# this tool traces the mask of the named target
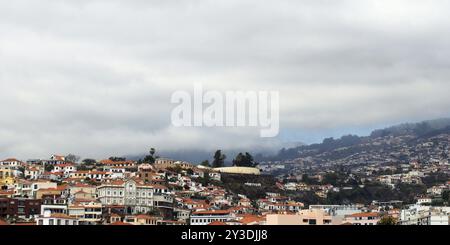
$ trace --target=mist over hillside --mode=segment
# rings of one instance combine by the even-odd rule
[[[345,135],[338,139],[330,138],[325,138],[322,143],[306,145],[297,147],[287,148],[283,148],[275,155],[258,159],[258,161],[280,161],[293,159],[304,156],[319,155],[324,153],[346,148],[352,148],[351,154],[359,153],[355,146],[360,146],[364,145],[366,147],[359,147],[359,151],[366,151],[371,149],[365,145],[370,144],[378,138],[389,137],[396,137],[407,136],[418,139],[432,137],[441,134],[450,133],[450,118],[440,118],[442,119],[429,120],[416,123],[405,123],[381,129],[374,130],[369,136]]]
[[[160,157],[169,158],[177,160],[187,161],[194,164],[198,164],[205,160],[212,162],[215,150],[160,150],[156,149],[157,151],[156,155]],[[227,156],[225,164],[230,166],[232,161],[237,154],[241,152],[248,152],[252,154],[256,159],[263,159],[269,156],[276,154],[281,147],[288,148],[297,147],[305,144],[298,142],[286,142],[279,145],[274,146],[271,148],[259,149],[255,148],[247,149],[249,148],[237,149],[221,149],[223,153]],[[132,155],[126,156],[126,158],[134,160],[142,159],[147,154],[143,153],[139,155]]]
[[[307,145],[300,142],[284,142],[280,150],[279,145],[273,147],[273,149],[226,149],[221,151],[228,157],[225,161],[226,165],[230,165],[234,157],[240,152],[249,152],[254,156],[256,161],[280,161],[294,159],[302,156],[299,152],[314,152],[318,154],[331,151],[342,148],[356,146],[370,142],[378,138],[386,137],[390,136],[395,137],[403,136],[407,135],[419,138],[422,137],[431,137],[438,134],[445,133],[450,133],[450,118],[442,118],[440,119],[430,120],[414,123],[405,123],[381,129],[373,130],[369,136],[361,136],[349,134],[338,138],[326,138],[320,143]],[[197,164],[205,160],[212,161],[214,151],[204,150],[157,150],[157,156],[162,157],[191,162]],[[138,155],[128,155],[127,158],[135,160],[141,159],[147,154],[143,153]]]

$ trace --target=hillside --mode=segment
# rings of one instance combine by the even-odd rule
[[[330,138],[324,139],[322,143],[282,149],[276,155],[260,160],[265,161],[293,161],[303,163],[330,164],[357,164],[391,162],[406,162],[413,160],[431,161],[444,158],[448,158],[448,149],[450,133],[450,119],[438,119],[416,123],[407,123],[383,129],[375,130],[368,136],[345,135],[338,139]]]

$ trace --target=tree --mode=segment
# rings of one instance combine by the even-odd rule
[[[386,216],[382,217],[380,221],[376,224],[379,225],[397,225],[397,220],[391,216]]]
[[[203,160],[205,161],[201,162],[200,166],[201,164],[201,166],[210,167],[210,165],[209,160]]]
[[[314,178],[309,176],[309,175],[305,173],[306,174],[302,174],[302,176],[301,181],[306,184],[313,185],[315,185],[320,184],[317,179]]]
[[[127,159],[123,157],[117,157],[113,156],[108,159],[114,162],[119,162],[124,161]]]
[[[45,171],[50,172],[54,169],[54,166],[50,164],[46,164],[48,165],[45,165]]]
[[[178,174],[182,173],[183,170],[181,166],[180,165],[176,165],[176,166],[168,168],[166,169],[173,172],[174,172]]]
[[[89,165],[90,166],[95,165],[97,161],[94,159],[84,159],[83,161],[82,159],[82,163],[85,165]]]
[[[19,167],[18,170],[23,177],[25,173],[25,168],[23,167]]]
[[[159,157],[155,156],[156,151],[155,148],[150,148],[149,153],[149,155],[146,155],[143,160],[144,163],[148,163],[152,164],[156,162],[154,161]]]
[[[339,180],[339,178],[338,174],[334,173],[326,173],[324,176],[324,177],[322,181],[323,184],[330,184],[334,186],[336,186]]]
[[[255,167],[259,164],[255,162],[253,157],[250,153],[246,152],[245,154],[241,153],[239,153],[233,161],[233,166],[251,167]]]
[[[77,163],[80,159],[80,157],[76,155],[72,154],[67,154],[69,155],[65,156],[65,161],[73,163]]]
[[[211,180],[209,174],[209,173],[207,170],[205,173],[204,171],[204,175],[203,178],[200,178],[199,181],[203,186],[208,186]]]
[[[442,195],[442,199],[449,204],[450,204],[450,190],[446,190],[444,191],[443,191]]]
[[[239,153],[238,154],[233,161],[233,166],[245,166],[247,163],[247,161],[244,155],[245,154]]]
[[[214,159],[212,165],[213,168],[217,168],[225,166],[224,165],[224,160],[226,159],[226,155],[222,154],[221,150],[217,150],[214,155]]]

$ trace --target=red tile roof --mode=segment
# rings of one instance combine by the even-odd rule
[[[195,214],[206,214],[204,215],[213,214],[220,214],[224,215],[226,214],[230,214],[230,211],[228,210],[208,210],[206,211],[197,211],[192,213]]]
[[[379,216],[379,213],[375,212],[369,212],[365,213],[357,213],[349,215],[349,217],[375,217]]]
[[[214,221],[210,223],[207,225],[215,226],[219,226],[228,225],[226,223],[218,221]]]
[[[123,222],[121,221],[117,221],[115,222],[110,224],[110,225],[121,226],[128,226],[133,224]]]

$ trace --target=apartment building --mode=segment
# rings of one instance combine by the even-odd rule
[[[349,215],[346,215],[344,219],[344,223],[346,223],[354,225],[377,225],[381,218],[380,214],[377,212],[369,212],[365,213],[357,213]]]
[[[269,225],[332,225],[339,224],[339,220],[334,219],[333,216],[329,215],[328,213],[321,209],[311,209],[309,210],[302,210],[296,214],[268,214],[266,217],[266,224]]]
[[[146,184],[138,182],[132,179],[125,181],[121,180],[104,183],[98,187],[96,192],[99,201],[105,205],[124,205],[126,208],[126,213],[131,214],[146,213],[151,211],[156,208],[173,210],[173,198],[167,187],[159,185]]]

